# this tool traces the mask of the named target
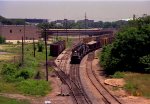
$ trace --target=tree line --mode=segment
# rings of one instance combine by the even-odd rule
[[[40,26],[44,24],[45,26],[45,24],[50,25],[47,27],[53,28],[64,29],[68,28],[69,29],[84,29],[85,27],[88,28],[119,28],[123,26],[123,25],[127,25],[128,23],[128,21],[120,20],[117,21],[109,22],[97,21],[99,22],[89,22],[85,23],[84,21],[80,22],[80,21],[74,23],[68,22],[67,23],[65,22],[60,25],[56,23],[52,22],[48,22],[40,23],[37,25]],[[2,16],[0,16],[0,23],[4,25],[24,25],[25,23],[25,19],[9,19]]]
[[[25,20],[23,19],[8,19],[2,16],[0,16],[0,23],[4,25],[24,25],[25,24]]]

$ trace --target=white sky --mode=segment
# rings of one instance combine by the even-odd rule
[[[89,19],[93,19],[97,21],[101,20],[106,21],[112,21],[122,19],[132,18],[133,14],[135,14],[138,16],[143,16],[141,15],[146,14],[150,15],[150,2],[149,0],[145,1],[141,0],[104,0],[106,1],[100,0],[67,0],[43,0],[0,0],[0,15],[1,15],[8,18],[41,18],[53,20],[62,19],[66,18],[69,19],[76,19],[74,20],[84,19],[84,15],[86,11],[87,17]],[[75,1],[77,2],[72,2]]]
[[[1,1],[93,1],[91,2],[98,1],[150,1],[150,0],[0,0]]]

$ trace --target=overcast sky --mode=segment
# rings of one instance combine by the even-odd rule
[[[150,2],[149,0],[145,1],[141,0],[96,0],[49,0],[41,0],[43,1],[37,0],[0,0],[0,15],[1,15],[8,18],[41,18],[53,20],[62,19],[66,18],[69,19],[76,19],[74,20],[84,19],[85,13],[86,11],[87,17],[88,19],[92,19],[97,21],[100,20],[107,21],[111,21],[123,19],[132,18],[133,14],[135,14],[138,16],[143,16],[141,15],[146,14],[150,15]]]

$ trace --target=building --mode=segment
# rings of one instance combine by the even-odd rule
[[[17,42],[22,40],[22,36],[25,37],[26,42],[30,42],[34,39],[33,38],[36,40],[39,40],[40,34],[39,36],[38,29],[36,26],[30,25],[24,25],[26,26],[22,25],[0,25],[0,35],[2,35],[6,40],[6,42],[14,42],[18,41]]]
[[[43,23],[47,23],[49,21],[46,19],[25,19],[25,22],[29,24],[36,24]]]
[[[57,23],[64,25],[66,24],[66,22],[70,24],[75,23],[75,20],[71,20],[65,19],[64,20],[60,20],[52,21],[52,23],[59,24]]]

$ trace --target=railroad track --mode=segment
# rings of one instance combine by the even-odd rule
[[[91,100],[90,100],[85,92],[80,79],[79,66],[79,64],[72,64],[70,67],[70,71],[69,76],[70,74],[70,79],[73,83],[78,89],[74,91],[78,93],[78,94],[76,95],[81,97],[81,102],[78,104],[92,104]]]
[[[92,62],[94,58],[95,53],[93,52],[92,52],[88,54],[88,57],[86,65],[86,71],[88,78],[93,86],[94,86],[97,91],[99,92],[100,96],[102,96],[102,101],[107,104],[122,104],[119,100],[108,91],[100,81],[92,68]]]
[[[78,73],[79,69],[79,65],[73,65],[72,67],[72,64],[70,68],[71,68],[73,69],[69,69],[73,71],[71,75],[72,78],[71,78],[64,72],[66,68],[67,61],[69,57],[69,54],[64,53],[64,56],[58,61],[60,62],[58,66],[58,71],[57,69],[56,73],[61,80],[63,84],[65,84],[69,87],[71,96],[74,98],[74,103],[77,104],[92,104],[85,94],[85,92],[80,88],[82,87],[80,81],[79,83],[79,79],[76,79],[74,78],[77,77],[79,78],[79,71]],[[76,72],[75,76],[72,76],[74,72],[75,74]],[[74,70],[75,68],[75,72]]]

